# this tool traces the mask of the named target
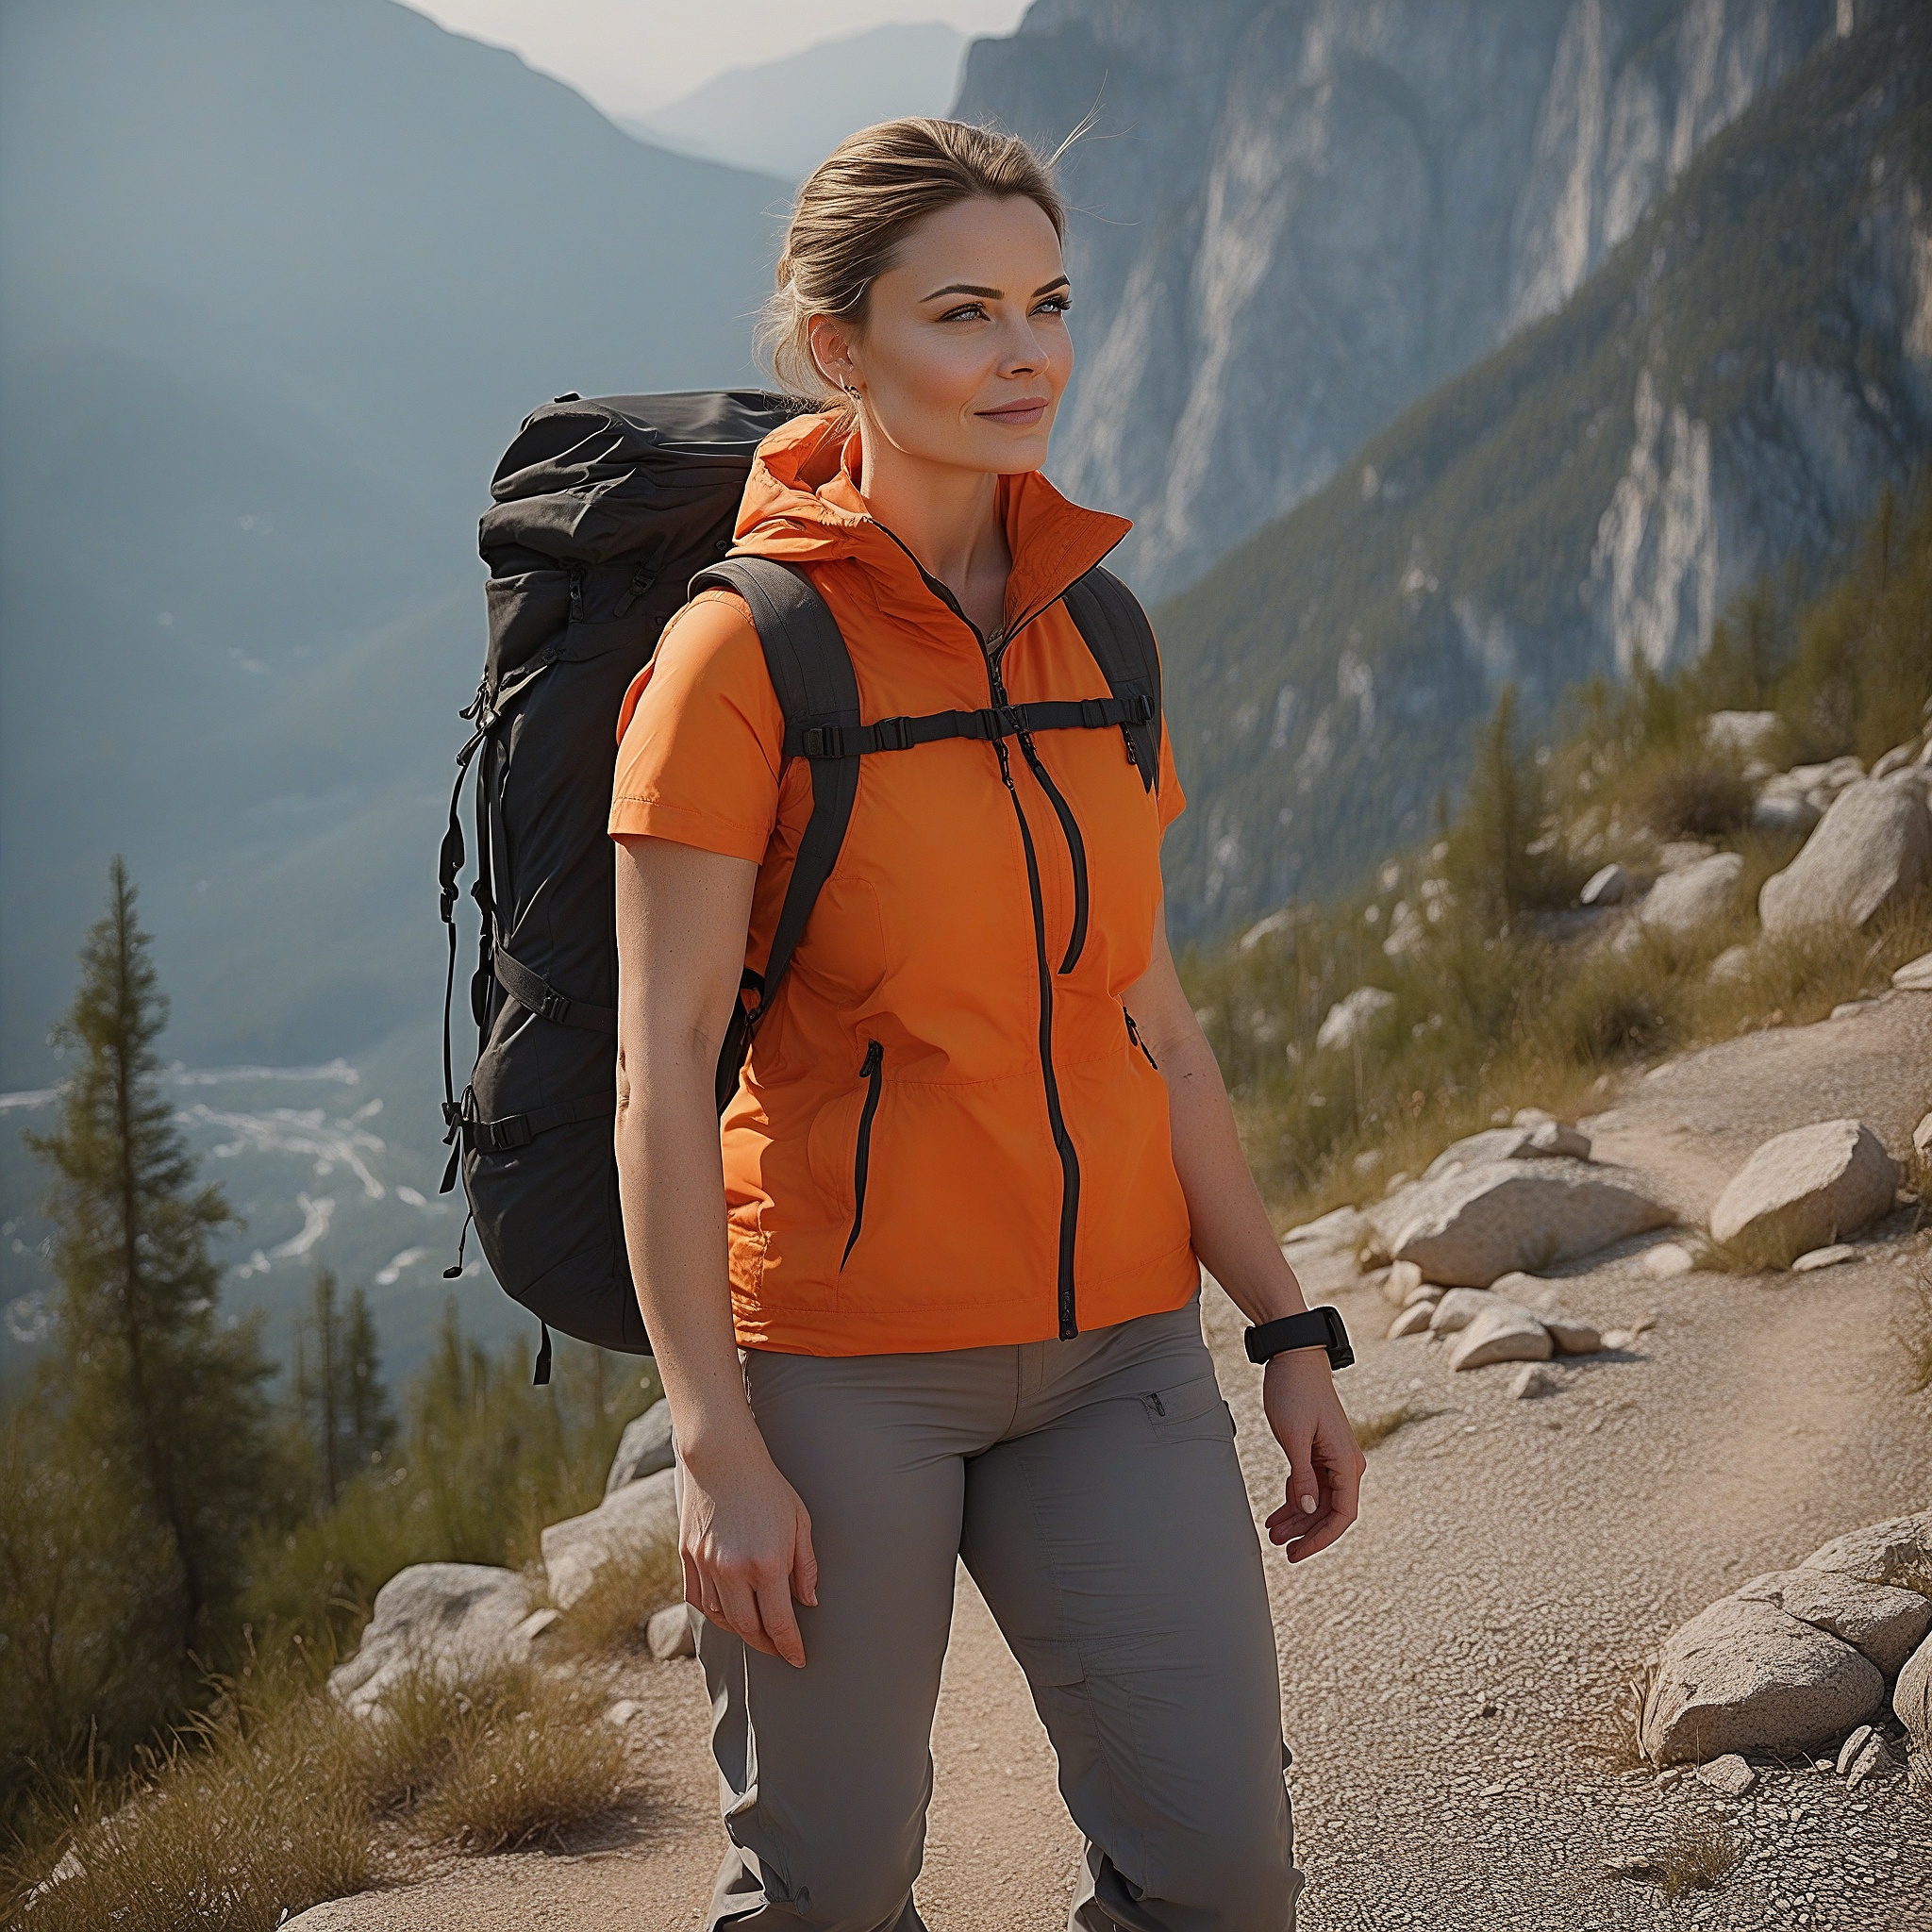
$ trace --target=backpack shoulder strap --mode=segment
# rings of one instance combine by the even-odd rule
[[[1145,694],[1152,702],[1151,720],[1122,725],[1130,752],[1141,772],[1144,790],[1158,785],[1163,724],[1160,662],[1152,627],[1136,595],[1104,567],[1095,566],[1066,590],[1063,601],[1116,698]]]
[[[849,654],[834,616],[804,573],[765,558],[728,558],[695,575],[690,589],[727,588],[743,598],[753,616],[771,679],[784,713],[788,741],[805,723],[855,727],[860,723],[858,688]],[[811,759],[813,803],[784,898],[762,975],[747,970],[741,992],[750,992],[755,1005],[740,999],[719,1059],[717,1098],[721,1112],[731,1097],[753,1030],[773,1001],[821,891],[838,859],[856,799],[859,759]]]

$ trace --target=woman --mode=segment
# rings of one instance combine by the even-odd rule
[[[761,962],[811,797],[806,760],[782,758],[783,720],[745,605],[709,590],[680,613],[627,700],[613,806],[621,972],[618,1150],[631,1265],[676,1424],[685,1589],[700,1625],[730,1840],[709,1924],[905,1932],[923,1924],[912,1901],[931,1779],[929,1734],[962,1556],[1026,1672],[1088,1851],[1074,1924],[1143,1932],[1282,1932],[1300,1887],[1284,1784],[1276,1660],[1257,1539],[1198,1315],[1201,1263],[1257,1324],[1304,1309],[1245,1166],[1220,1075],[1175,975],[1162,929],[1158,844],[1183,800],[1164,741],[1157,774],[1129,762],[1116,729],[952,740],[865,758],[842,852],[715,1137],[713,1067],[747,961]],[[737,550],[802,566],[841,624],[868,720],[1107,694],[1060,596],[1129,526],[1064,501],[1039,474],[1072,365],[1061,208],[1045,166],[1019,141],[954,123],[908,119],[854,135],[803,186],[777,273],[773,357],[780,381],[824,403],[763,443],[739,517]],[[1361,1464],[1320,1347],[1298,1346],[1267,1360],[1264,1403],[1291,1471],[1268,1532],[1294,1561],[1326,1547],[1354,1520]]]

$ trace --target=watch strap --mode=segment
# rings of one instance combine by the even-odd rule
[[[1356,1358],[1341,1313],[1330,1304],[1247,1328],[1244,1335],[1245,1349],[1250,1360],[1260,1365],[1278,1353],[1299,1348],[1320,1346],[1326,1351],[1332,1370],[1351,1365]]]

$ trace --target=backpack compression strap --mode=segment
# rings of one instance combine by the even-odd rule
[[[841,729],[860,725],[858,687],[847,649],[834,616],[802,572],[762,558],[729,558],[695,575],[691,593],[717,585],[741,595],[753,615],[773,685],[787,722],[788,742],[798,720]],[[741,990],[757,1002],[749,1008],[741,996],[721,1052],[717,1075],[717,1100],[721,1114],[735,1090],[753,1029],[769,1007],[794,953],[819,892],[836,864],[856,799],[859,765],[856,757],[846,759],[812,759],[813,806],[793,866],[762,975],[746,970]]]
[[[1140,770],[1144,790],[1152,790],[1158,782],[1162,724],[1161,664],[1151,625],[1135,593],[1108,571],[1097,565],[1068,588],[1063,599],[1082,637],[1107,678],[1116,702],[1144,700],[1144,714],[1122,725],[1131,758]]]

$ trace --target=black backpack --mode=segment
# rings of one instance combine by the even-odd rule
[[[746,598],[786,721],[785,756],[810,758],[814,802],[761,975],[748,970],[717,1069],[718,1108],[729,1103],[753,1032],[773,1000],[838,856],[855,798],[860,758],[957,736],[990,740],[1056,728],[1120,728],[1146,786],[1155,783],[1161,726],[1159,667],[1151,629],[1133,593],[1098,567],[1067,590],[1064,600],[1108,683],[1111,697],[862,722],[854,671],[835,620],[804,574],[764,558],[728,558],[741,497],[758,442],[807,405],[753,391],[591,399],[566,395],[528,416],[496,470],[478,543],[488,567],[489,647],[483,677],[472,705],[440,860],[441,912],[450,945],[442,1024],[447,1193],[459,1171],[482,1251],[503,1289],[544,1324],[535,1379],[549,1379],[551,1328],[612,1351],[650,1353],[627,1262],[613,1148],[617,1016],[613,850],[608,832],[620,703],[670,618],[695,590],[720,584]],[[478,1056],[460,1097],[454,1091],[450,1028],[457,958],[455,909],[466,857],[459,801],[473,763],[480,948],[469,989]]]

